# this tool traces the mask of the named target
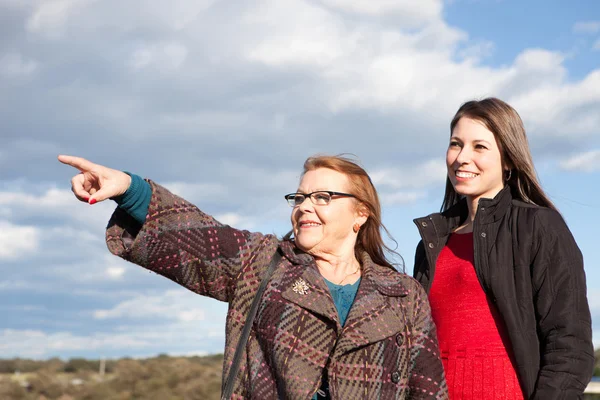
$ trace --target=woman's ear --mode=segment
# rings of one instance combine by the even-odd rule
[[[357,215],[356,222],[360,224],[361,226],[365,224],[370,214],[368,209],[367,208],[364,204],[360,204],[357,210]]]
[[[514,169],[514,167],[513,163],[509,160],[506,159],[502,161],[504,171],[507,172],[510,170]]]

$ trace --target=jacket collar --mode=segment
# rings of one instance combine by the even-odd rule
[[[478,212],[481,217],[481,223],[487,224],[495,222],[503,218],[505,215],[512,202],[513,198],[510,185],[506,185],[493,199],[483,198],[479,201]]]
[[[430,221],[434,222],[436,236],[441,237],[449,235],[455,229],[468,217],[468,208],[466,198],[462,198],[458,203],[441,213],[435,213],[425,217],[415,219],[414,221],[420,229],[426,225]],[[478,208],[476,216],[478,223],[484,225],[495,222],[503,218],[511,204],[513,197],[509,185],[507,185],[493,198],[483,198],[479,200]]]
[[[285,257],[291,265],[286,266],[281,289],[283,298],[311,312],[325,317],[333,322],[340,337],[334,353],[341,354],[363,345],[381,340],[398,332],[398,326],[404,326],[404,317],[397,307],[390,307],[390,297],[404,297],[410,293],[402,281],[403,275],[389,268],[375,264],[367,253],[361,253],[362,277],[358,290],[344,327],[340,325],[339,318],[329,290],[323,278],[319,272],[313,257],[296,248],[293,242],[285,241],[280,244]],[[307,291],[298,290],[299,281],[307,285]]]

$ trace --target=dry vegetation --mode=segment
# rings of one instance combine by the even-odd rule
[[[30,400],[51,399],[69,400],[73,399],[96,400],[160,399],[169,400],[202,400],[219,399],[221,381],[222,355],[202,357],[176,357],[160,356],[148,359],[123,359],[112,361],[107,361],[104,376],[99,375],[100,362],[96,360],[72,359],[66,362],[56,359],[45,361],[37,361],[18,359],[0,360],[0,399]]]
[[[144,359],[123,359],[106,361],[104,377],[99,374],[100,363],[98,360],[72,359],[66,362],[59,359],[39,361],[20,359],[0,360],[0,399],[29,400],[53,399],[68,400],[121,400],[144,399],[179,400],[204,400],[219,399],[221,381],[222,355],[199,357],[171,357],[162,355],[154,358]],[[600,377],[600,350],[597,349],[594,375]],[[596,399],[600,396],[590,394],[586,399]]]

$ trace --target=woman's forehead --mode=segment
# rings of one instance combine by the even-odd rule
[[[298,189],[308,192],[309,191],[323,190],[338,191],[346,190],[348,186],[348,179],[347,175],[331,169],[325,168],[320,168],[307,171],[301,178]]]

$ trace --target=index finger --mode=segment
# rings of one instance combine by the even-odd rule
[[[72,166],[72,167],[76,168],[82,172],[91,171],[97,165],[81,157],[70,156],[66,155],[58,155],[58,159],[61,163]]]

